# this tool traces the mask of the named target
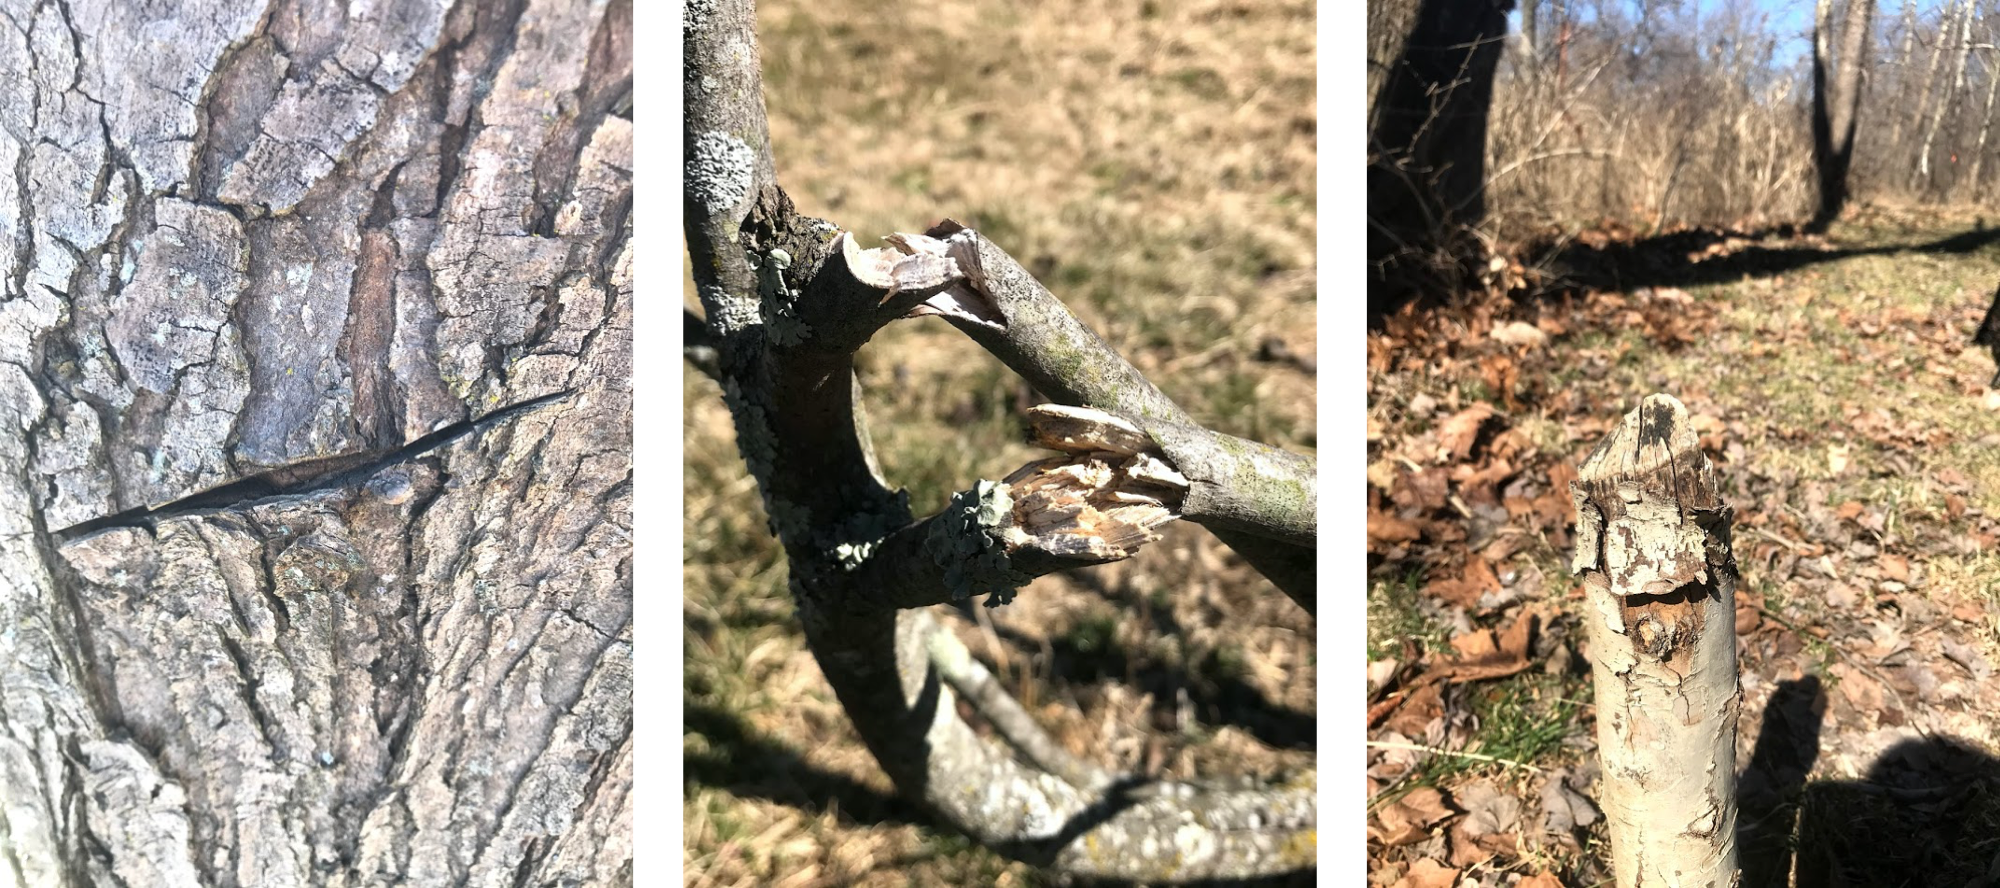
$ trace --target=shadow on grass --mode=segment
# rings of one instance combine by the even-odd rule
[[[1083,683],[1105,678],[1153,695],[1152,729],[1169,732],[1178,729],[1180,692],[1185,691],[1197,719],[1211,726],[1229,725],[1243,729],[1265,745],[1284,750],[1316,749],[1318,721],[1314,713],[1298,711],[1274,702],[1258,689],[1230,673],[1235,669],[1213,653],[1191,668],[1173,666],[1134,651],[1117,641],[1113,633],[1073,632],[1050,640],[1051,674],[1069,683]],[[1101,598],[1150,623],[1149,637],[1188,638],[1188,633],[1168,609],[1151,607],[1109,588],[1098,573],[1088,569],[1069,572],[1068,578],[1095,592]],[[1039,642],[998,624],[995,633],[1022,653],[1031,655],[1043,649]]]
[[[1969,231],[1928,242],[1831,249],[1783,246],[1750,246],[1698,261],[1688,258],[1733,238],[1759,240],[1784,231],[1773,229],[1746,233],[1717,230],[1693,230],[1627,242],[1614,242],[1599,248],[1573,242],[1540,255],[1537,259],[1569,280],[1588,287],[1621,290],[1652,286],[1688,287],[1735,282],[1743,279],[1779,275],[1809,266],[1859,256],[1910,253],[1939,254],[1966,254],[2000,242],[2000,229]]]
[[[684,732],[701,734],[708,742],[709,752],[688,754],[684,757],[685,779],[689,787],[706,786],[725,790],[740,797],[760,798],[810,811],[837,809],[842,818],[858,824],[909,824],[950,833],[950,828],[898,796],[882,792],[846,776],[825,771],[805,762],[797,750],[773,739],[759,735],[733,712],[689,703],[684,705]]]
[[[1574,296],[1587,289],[1624,291],[1644,287],[1696,287],[1780,275],[1811,266],[1858,256],[1911,253],[1966,254],[2000,243],[2000,228],[1973,230],[1927,242],[1829,249],[1800,246],[1746,246],[1723,255],[1704,256],[1709,249],[1733,239],[1762,240],[1774,236],[1789,238],[1795,233],[1790,225],[1750,231],[1699,229],[1595,246],[1575,241],[1527,248],[1523,262],[1545,269],[1557,283],[1535,298],[1561,298]],[[1378,311],[1371,300],[1369,328],[1380,329],[1386,317],[1403,308],[1408,298],[1386,301]],[[1418,301],[1417,311],[1427,311],[1441,304],[1435,298]]]
[[[1739,779],[1738,839],[1743,888],[1786,886],[1796,870],[1796,885],[1961,886],[1994,884],[1993,871],[2000,861],[2000,760],[1966,743],[1944,736],[1899,742],[1877,757],[1863,780],[1806,782],[1817,753],[1826,704],[1824,689],[1816,676],[1780,684],[1763,716],[1763,728],[1751,761]]]

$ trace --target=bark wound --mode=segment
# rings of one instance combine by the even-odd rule
[[[1606,776],[1602,798],[1612,841],[1617,884],[1730,884],[1735,865],[1734,738],[1738,704],[1733,608],[1737,577],[1729,542],[1730,510],[1719,495],[1715,471],[1700,450],[1685,407],[1671,396],[1648,396],[1585,460],[1571,489],[1579,521],[1573,569],[1582,579],[1598,710],[1599,746]]]
[[[1004,482],[1012,500],[1012,522],[1002,533],[1009,550],[1032,550],[1065,558],[1097,562],[1127,558],[1141,546],[1160,537],[1153,529],[1174,519],[1189,482],[1165,463],[1151,440],[1131,422],[1099,410],[1043,404],[1028,411],[1035,443],[1066,455],[1031,463],[1009,475]]]

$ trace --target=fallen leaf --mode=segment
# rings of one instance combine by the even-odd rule
[[[1380,552],[1398,544],[1412,542],[1420,538],[1422,531],[1414,524],[1382,511],[1371,511],[1368,516],[1367,534],[1369,551]]]
[[[1735,596],[1735,633],[1740,637],[1749,635],[1761,626],[1761,617],[1757,602],[1747,591],[1739,589]]]
[[[1394,884],[1393,888],[1453,888],[1457,883],[1460,871],[1431,859],[1426,858],[1415,861],[1406,875]]]
[[[1405,736],[1425,737],[1431,724],[1442,718],[1443,710],[1440,682],[1435,681],[1421,683],[1407,694],[1384,702],[1392,703],[1395,707],[1382,724],[1383,728]]]
[[[1553,874],[1545,871],[1524,878],[1515,884],[1514,888],[1565,888],[1559,878]]]
[[[1491,406],[1483,403],[1477,403],[1441,421],[1436,432],[1440,446],[1459,462],[1469,458],[1482,427],[1496,413]]]
[[[1528,667],[1531,636],[1539,620],[1539,613],[1531,606],[1525,608],[1503,632],[1482,629],[1460,635],[1449,642],[1456,652],[1454,658],[1433,668],[1438,669],[1453,681],[1470,681],[1497,678],[1515,674]]]
[[[1421,787],[1376,811],[1376,818],[1383,828],[1377,838],[1392,847],[1416,842],[1428,837],[1431,828],[1456,814],[1448,805],[1440,791],[1430,787]]]
[[[1541,790],[1540,799],[1543,815],[1543,827],[1550,833],[1567,834],[1578,828],[1590,827],[1601,816],[1593,802],[1569,783],[1571,776],[1568,768],[1560,768],[1550,773]]]
[[[1884,576],[1888,579],[1902,583],[1906,583],[1910,580],[1909,562],[1901,556],[1887,553],[1882,553],[1877,562]]]
[[[1500,583],[1489,562],[1477,553],[1468,554],[1464,564],[1457,575],[1442,580],[1429,583],[1425,589],[1425,593],[1450,604],[1470,609],[1476,607],[1481,594],[1499,589]]]

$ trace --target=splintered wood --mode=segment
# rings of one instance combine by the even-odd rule
[[[1736,877],[1735,735],[1739,701],[1733,610],[1737,574],[1730,547],[1730,508],[1720,499],[1715,471],[1701,451],[1686,408],[1673,397],[1650,395],[1585,460],[1571,489],[1578,516],[1573,568],[1585,590],[1583,613],[1593,666],[1604,809],[1611,841],[1614,873],[1619,888],[1646,885],[1729,886]]]
[[[1004,479],[1013,502],[1013,523],[1002,534],[1009,548],[1028,547],[1061,557],[1107,562],[1128,557],[1140,546],[1159,538],[1154,528],[1178,517],[1177,511],[1189,481],[1164,462],[1147,434],[1118,416],[1086,408],[1044,404],[1028,411],[1035,443],[1066,454],[1026,465]]]

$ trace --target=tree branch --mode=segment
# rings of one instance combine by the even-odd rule
[[[773,181],[748,0],[718,0],[688,6],[686,99],[688,247],[737,440],[789,562],[792,588],[809,647],[861,737],[899,789],[990,848],[1064,873],[1154,881],[1250,876],[1302,869],[1313,864],[1315,811],[1310,788],[1224,792],[1185,784],[1131,785],[1070,759],[941,636],[945,631],[922,605],[982,592],[1004,599],[1030,575],[1129,554],[1192,496],[1189,477],[1164,470],[1160,454],[1095,450],[1041,462],[958,495],[943,513],[913,524],[905,496],[890,491],[876,466],[853,373],[853,354],[880,326],[907,313],[957,313],[970,324],[982,322],[979,294],[955,271],[982,258],[966,249],[991,247],[969,232],[953,245],[911,235],[882,250],[862,250],[827,222],[799,215]],[[956,686],[1016,748],[998,749],[961,720],[951,694]],[[1161,411],[1147,418],[1186,423],[1176,407],[1124,365]],[[1205,493],[1217,516],[1245,511]],[[1110,349],[1072,320],[1066,335],[1080,331],[1105,355]],[[1103,407],[1130,415],[1129,403],[1102,396]]]

